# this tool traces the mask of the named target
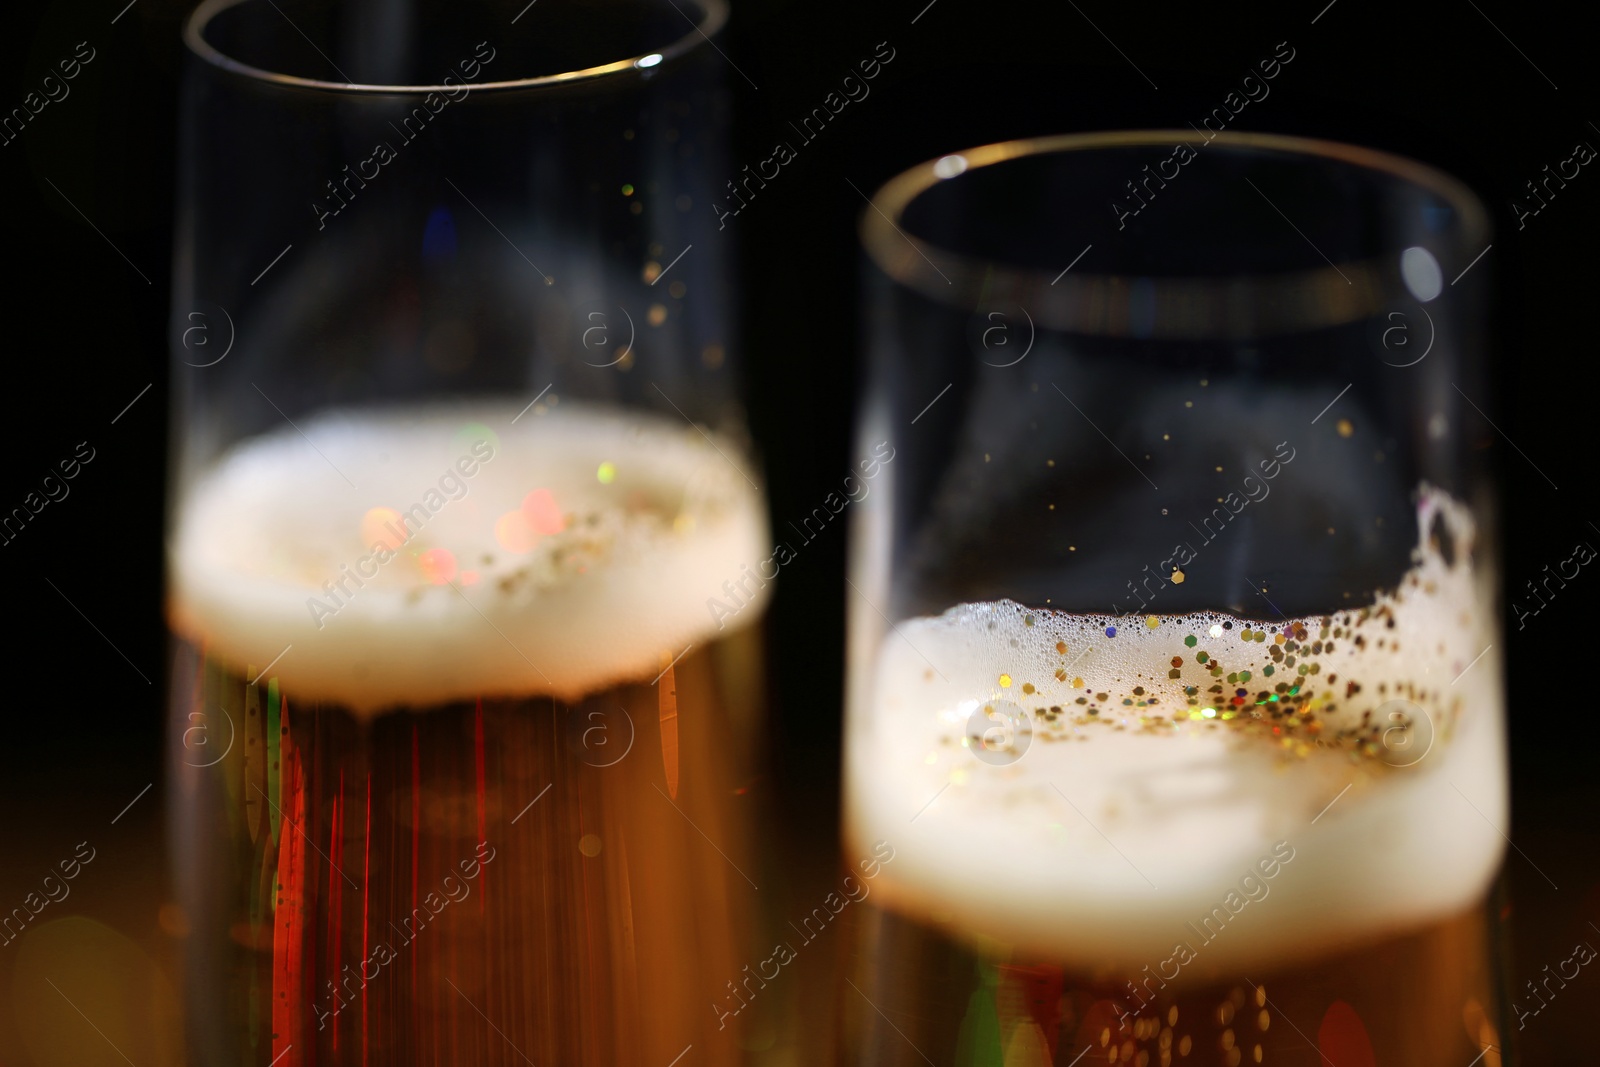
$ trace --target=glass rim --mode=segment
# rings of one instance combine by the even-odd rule
[[[1194,140],[1194,130],[1136,129],[1054,135],[997,142],[948,153],[909,168],[889,179],[872,195],[860,218],[859,239],[868,257],[888,278],[938,303],[969,308],[997,300],[1026,304],[1043,325],[1065,331],[1095,335],[1165,338],[1253,337],[1341,325],[1380,313],[1390,297],[1405,290],[1397,248],[1372,257],[1315,267],[1217,275],[1183,274],[1156,276],[1066,270],[1054,275],[1047,270],[1007,265],[954,251],[905,232],[901,225],[908,206],[930,188],[983,168],[1026,157],[1127,147],[1166,147]],[[1461,243],[1472,249],[1488,242],[1492,226],[1481,200],[1465,183],[1439,169],[1393,153],[1331,140],[1281,134],[1223,131],[1204,141],[1234,152],[1261,150],[1348,164],[1429,190],[1457,210],[1455,231]],[[1261,318],[1240,318],[1236,299],[1242,285],[1254,284],[1263,294]],[[1135,301],[1149,306],[1151,291],[1166,296],[1174,314],[1136,324]],[[941,163],[954,155],[964,163],[955,173],[941,173]]]
[[[480,83],[444,84],[377,84],[333,81],[303,77],[256,67],[225,54],[206,39],[205,32],[214,17],[249,0],[205,0],[185,19],[182,37],[190,53],[217,68],[256,81],[288,87],[359,96],[410,95],[456,91],[464,87],[471,92],[549,88],[633,72],[644,74],[712,42],[710,38],[726,24],[729,10],[726,0],[692,0],[702,13],[699,22],[689,18],[692,31],[663,46],[633,56],[586,68],[533,77]]]

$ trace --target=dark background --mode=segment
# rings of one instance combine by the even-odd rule
[[[744,346],[756,433],[766,460],[774,523],[810,510],[849,464],[858,337],[856,221],[871,190],[906,165],[971,145],[1030,134],[1195,123],[1283,40],[1298,55],[1230,128],[1315,135],[1389,149],[1433,163],[1466,179],[1492,209],[1494,247],[1476,267],[1496,277],[1494,391],[1477,400],[1495,421],[1472,429],[1496,455],[1502,484],[1506,599],[1581,542],[1600,543],[1594,494],[1592,297],[1600,180],[1586,169],[1520,232],[1509,204],[1522,185],[1584,141],[1599,147],[1589,38],[1568,14],[1492,1],[1403,6],[1362,0],[1265,5],[1140,5],[902,0],[868,7],[745,0],[719,44],[747,78],[730,69],[737,164],[756,162],[883,40],[897,51],[865,102],[851,105],[729,225],[743,261]],[[96,451],[70,488],[0,551],[9,588],[0,735],[0,906],[9,909],[85,837],[98,854],[53,918],[84,913],[159,962],[172,951],[156,907],[165,897],[162,699],[166,656],[160,597],[175,102],[184,1],[139,0],[112,25],[125,0],[19,6],[7,13],[0,109],[8,112],[83,40],[97,51],[65,100],[51,104],[0,152],[0,240],[9,269],[0,292],[6,350],[0,511],[9,511],[84,440]],[[1579,609],[1600,587],[1587,569],[1523,629],[1505,613],[1514,799],[1508,881],[1514,987],[1571,954],[1575,940],[1600,941],[1600,886],[1593,773],[1600,719],[1583,695],[1591,625]],[[834,525],[784,571],[771,618],[777,760],[770,788],[794,824],[826,836],[836,825],[845,525]],[[1600,980],[1585,973],[1516,1037],[1526,1064],[1581,1062]],[[18,1035],[41,1011],[81,1029],[74,1015],[12,982],[20,944],[0,946],[0,1065],[58,1062],[25,1048]],[[102,1042],[63,1062],[121,1062]],[[113,826],[109,820],[153,784]]]

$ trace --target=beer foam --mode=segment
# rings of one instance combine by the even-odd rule
[[[675,656],[719,630],[705,602],[770,551],[764,501],[735,444],[712,437],[684,421],[569,404],[519,414],[517,405],[494,403],[424,408],[332,411],[239,444],[180,494],[169,552],[169,612],[174,629],[254,676],[268,665],[288,693],[343,704],[360,713],[479,697],[544,694],[570,700],[621,682],[653,679]],[[760,615],[765,592],[760,587],[724,625],[746,626]]]
[[[1501,860],[1508,814],[1498,658],[1483,574],[1472,565],[1475,530],[1465,506],[1425,486],[1418,493],[1419,544],[1401,584],[1362,607],[1319,617],[1247,619],[1225,614],[1099,616],[1030,608],[1011,601],[962,604],[937,617],[913,619],[882,635],[870,679],[853,698],[846,772],[846,828],[855,848],[886,840],[898,855],[881,888],[890,902],[977,942],[1120,977],[1172,960],[1179,942],[1192,952],[1194,974],[1266,965],[1453,915],[1481,900]]]

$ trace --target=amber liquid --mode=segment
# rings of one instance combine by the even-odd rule
[[[854,986],[842,985],[840,1064],[882,1067],[1047,1067],[1129,1064],[1138,1067],[1235,1067],[1254,1064],[1350,1067],[1495,1067],[1515,1061],[1504,1048],[1499,926],[1488,905],[1413,931],[1299,963],[1232,974],[1208,972],[1203,947],[1175,982],[1162,983],[1157,974],[1089,975],[1003,949],[982,953],[931,924],[870,904],[853,911],[852,951],[844,969]],[[996,907],[1004,907],[1004,886],[996,886]]]
[[[757,638],[747,633],[692,650],[656,682],[618,686],[570,704],[545,698],[478,700],[363,719],[217,663],[187,642],[177,641],[173,715],[174,841],[187,945],[188,1029],[193,1062],[220,1065],[668,1065],[692,1046],[694,1064],[729,1064],[739,1060],[738,1021],[720,1021],[707,1005],[752,954],[753,878],[759,878],[746,791],[759,695]]]

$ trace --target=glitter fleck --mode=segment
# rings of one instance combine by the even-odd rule
[[[1183,571],[1179,569],[1174,569],[1171,576],[1171,580],[1173,584],[1182,584],[1185,580],[1186,577]]]
[[[1002,688],[1009,688],[1012,684],[1012,679],[1010,675],[1005,673],[999,674],[999,683]]]

